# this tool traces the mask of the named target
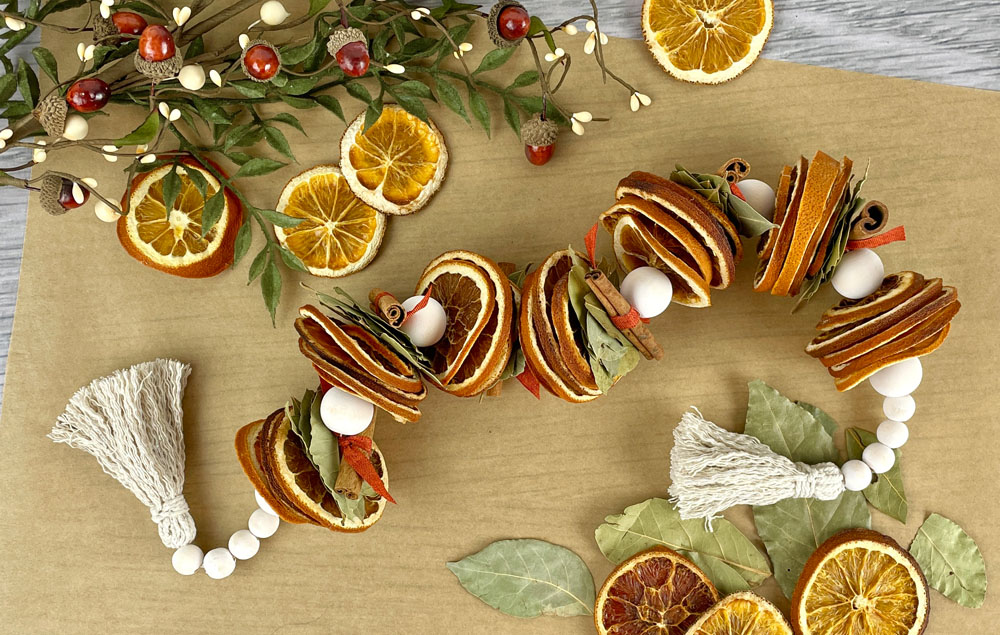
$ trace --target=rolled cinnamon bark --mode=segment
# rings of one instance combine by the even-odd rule
[[[341,460],[339,469],[334,488],[336,493],[344,496],[350,500],[357,500],[360,496],[363,480],[351,465],[345,461]],[[375,424],[374,419],[373,422],[362,432],[357,436],[362,436],[372,438]]]
[[[723,177],[731,184],[737,183],[748,175],[750,170],[750,164],[742,158],[734,157],[721,166],[717,172],[717,175]]]
[[[886,228],[889,218],[889,213],[885,204],[875,200],[870,200],[857,213],[855,218],[851,220],[851,226],[849,234],[849,240],[863,240],[879,234]]]
[[[609,315],[613,317],[627,316],[632,310],[632,306],[620,293],[601,271],[595,269],[590,271],[585,277],[586,282]],[[649,330],[641,321],[634,326],[621,331],[626,337],[646,359],[662,359],[663,351]]]
[[[396,298],[390,293],[381,289],[375,288],[370,291],[369,296],[369,300],[373,311],[382,317],[394,328],[399,328],[405,317],[406,312]]]

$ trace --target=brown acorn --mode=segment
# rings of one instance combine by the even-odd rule
[[[47,134],[53,137],[60,137],[65,130],[65,123],[68,111],[68,106],[64,98],[55,91],[41,100],[32,113],[33,117],[40,123]]]
[[[558,126],[550,120],[542,118],[540,113],[524,123],[521,128],[521,138],[524,143],[526,157],[532,164],[540,166],[546,164],[551,158],[554,152],[554,146],[559,133]]]
[[[518,2],[514,0],[499,0],[491,9],[487,19],[487,27],[490,40],[499,48],[506,48],[517,46],[528,33],[530,22],[530,16],[524,7]]]

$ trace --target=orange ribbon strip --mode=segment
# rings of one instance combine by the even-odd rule
[[[537,378],[527,365],[525,368],[516,378],[526,389],[534,395],[536,399],[540,399],[540,384]]]
[[[641,317],[635,307],[630,305],[630,309],[627,314],[618,316],[609,316],[615,327],[622,331],[634,328],[641,323],[649,324],[650,320]]]
[[[739,198],[746,202],[745,196],[740,189],[736,183],[730,183],[730,191],[734,194]]]
[[[596,255],[596,245],[598,229],[598,223],[595,223],[588,232],[585,238],[585,244],[590,261],[591,267],[595,269],[597,268]]]
[[[356,472],[368,484],[380,495],[390,502],[396,502],[388,492],[371,461],[373,442],[371,438],[359,435],[338,437],[342,457]]]
[[[407,322],[411,316],[425,307],[428,303],[433,287],[432,283],[428,287],[422,299],[409,311],[405,315],[399,326],[401,326]]]
[[[899,241],[906,241],[905,231],[903,226],[897,226],[897,227],[872,237],[865,239],[848,241],[846,250],[850,251],[865,248],[873,249],[882,246]]]

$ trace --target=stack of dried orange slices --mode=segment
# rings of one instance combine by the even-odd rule
[[[293,227],[274,227],[279,242],[298,258],[312,274],[325,277],[342,277],[363,269],[373,260],[381,245],[389,216],[411,214],[425,206],[441,185],[446,171],[448,156],[443,137],[432,121],[423,121],[394,104],[387,104],[378,119],[367,130],[363,129],[365,118],[364,112],[349,125],[341,141],[341,165],[319,165],[290,179],[281,193],[276,208],[278,212],[303,221]]]

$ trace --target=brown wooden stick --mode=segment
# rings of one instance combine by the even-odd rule
[[[586,282],[611,317],[618,317],[628,315],[632,309],[630,304],[613,285],[601,271],[595,269],[590,271],[585,277]],[[621,331],[646,359],[662,359],[664,353],[649,330],[643,323],[639,322],[636,326]]]
[[[345,461],[341,460],[339,469],[334,488],[336,493],[344,496],[350,500],[357,500],[360,496],[363,480],[351,465]],[[358,436],[362,436],[372,438],[375,424],[374,419],[371,424]]]
[[[399,328],[405,318],[406,312],[396,298],[390,293],[378,288],[373,288],[369,294],[369,300],[373,311],[382,317],[394,328]]]

